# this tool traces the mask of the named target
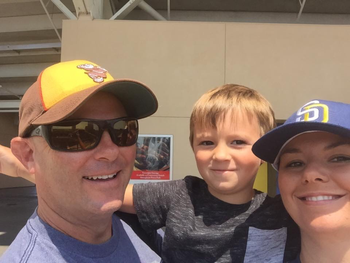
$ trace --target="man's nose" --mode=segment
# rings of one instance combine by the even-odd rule
[[[118,146],[113,142],[109,133],[108,130],[105,130],[102,135],[100,142],[96,149],[96,158],[100,160],[112,161],[116,159],[118,157],[120,150],[119,146]]]

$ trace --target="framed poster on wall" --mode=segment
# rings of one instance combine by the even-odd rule
[[[173,135],[139,135],[138,140],[136,144],[137,149],[135,162],[134,165],[134,170],[131,177],[130,183],[134,184],[136,183],[155,182],[171,180],[172,178],[172,163],[173,141]]]

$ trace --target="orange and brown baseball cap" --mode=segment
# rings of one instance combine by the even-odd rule
[[[38,125],[54,123],[65,119],[72,114],[89,98],[97,92],[103,90],[111,93],[117,97],[123,105],[129,117],[141,119],[151,115],[158,109],[158,103],[155,95],[147,86],[140,82],[129,79],[114,79],[106,69],[102,68],[96,64],[85,60],[75,60],[55,64],[43,70],[34,84],[27,90],[22,99],[19,111],[19,136],[24,137]]]

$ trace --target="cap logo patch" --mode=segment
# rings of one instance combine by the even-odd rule
[[[320,103],[317,99],[306,104],[298,110],[297,115],[296,122],[306,122],[310,121],[317,122],[322,122],[327,123],[329,119],[329,109],[327,105],[325,104]]]
[[[95,82],[98,83],[102,83],[107,76],[107,74],[106,76],[107,70],[98,66],[95,66],[91,64],[80,64],[82,65],[78,65],[77,68],[82,69],[84,69],[86,74]]]

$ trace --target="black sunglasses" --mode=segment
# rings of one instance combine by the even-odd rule
[[[79,119],[65,120],[57,123],[45,125],[41,125],[37,127],[31,132],[30,137],[35,136],[39,136],[44,137],[48,144],[51,148],[58,151],[74,152],[90,150],[98,146],[104,131],[107,130],[112,140],[117,146],[122,147],[130,146],[136,143],[138,136],[138,123],[137,119],[125,117],[127,118],[120,118],[109,120]]]

